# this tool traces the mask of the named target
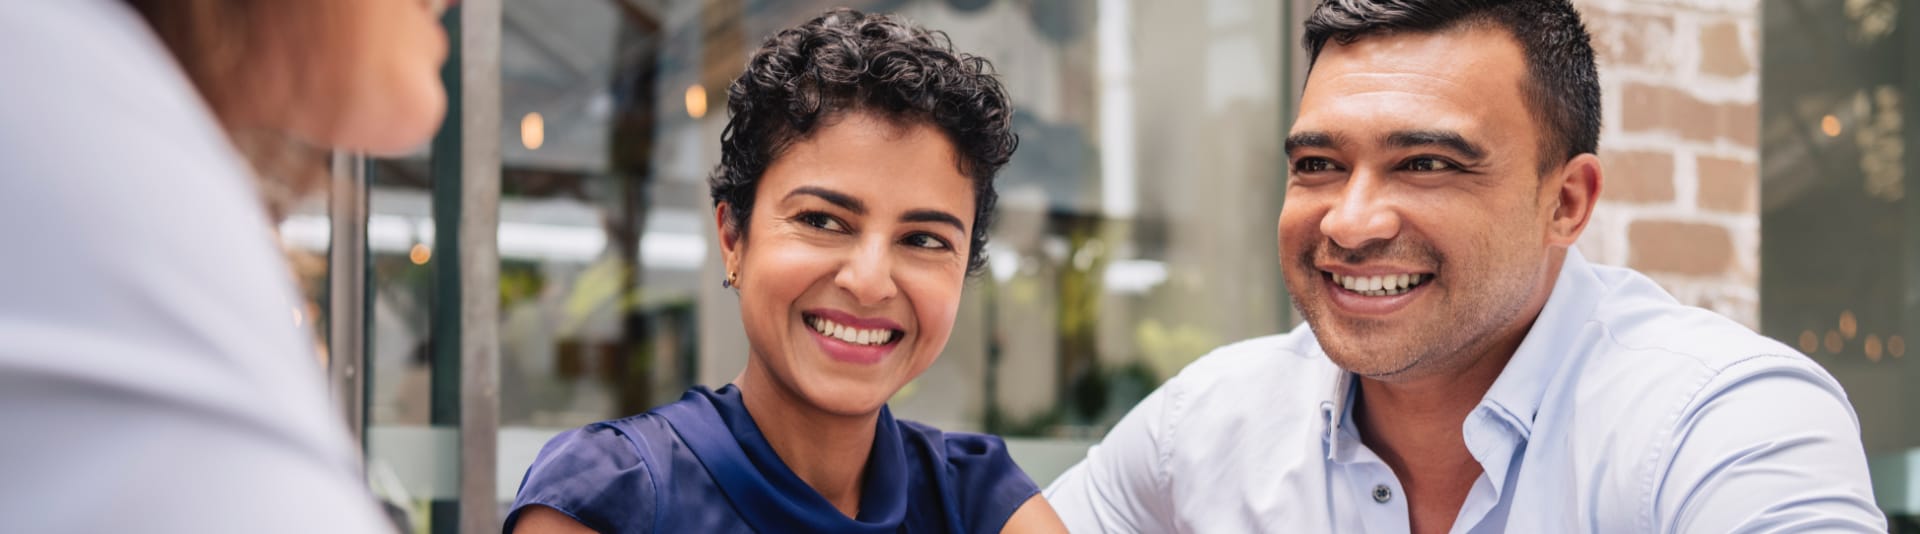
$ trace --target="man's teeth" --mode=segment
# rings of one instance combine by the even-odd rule
[[[808,322],[809,326],[819,333],[849,343],[863,345],[880,345],[892,341],[895,331],[888,329],[862,329],[845,326],[820,317],[812,317]]]
[[[1360,277],[1341,275],[1332,275],[1334,279],[1341,287],[1366,296],[1392,296],[1404,293],[1431,279],[1431,274],[1404,273],[1395,275],[1365,276]]]

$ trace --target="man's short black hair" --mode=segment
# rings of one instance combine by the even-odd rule
[[[1569,0],[1321,0],[1306,21],[1304,41],[1312,65],[1329,40],[1348,44],[1369,35],[1397,32],[1435,32],[1467,25],[1489,25],[1501,28],[1513,36],[1523,51],[1529,73],[1521,91],[1542,132],[1539,167],[1543,173],[1582,153],[1596,153],[1601,121],[1601,106],[1596,64],[1590,38],[1580,16]]]

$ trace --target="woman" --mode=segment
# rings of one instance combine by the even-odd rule
[[[437,73],[447,49],[432,5],[394,0],[61,0],[0,3],[0,162],[0,391],[0,467],[10,489],[0,490],[0,513],[11,532],[376,532],[391,529],[364,488],[353,447],[327,394],[307,327],[295,323],[296,288],[275,239],[264,196],[305,189],[296,177],[317,175],[317,158],[283,156],[341,149],[391,153],[419,145],[436,128],[445,104]]]
[[[509,532],[1016,532],[1064,530],[1031,481],[1014,465],[997,437],[944,432],[890,416],[885,401],[935,361],[951,333],[965,278],[984,264],[983,247],[995,196],[990,180],[1017,146],[1010,128],[1010,103],[986,60],[954,52],[945,37],[895,17],[840,9],[769,38],[729,90],[730,121],[723,140],[722,161],[710,180],[728,285],[738,291],[750,353],[747,366],[731,385],[715,390],[695,386],[680,401],[640,415],[576,428],[551,440],[530,468],[504,528]]]

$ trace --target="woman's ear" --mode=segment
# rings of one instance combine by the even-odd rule
[[[739,261],[743,245],[740,230],[734,222],[730,204],[724,201],[717,204],[714,210],[714,215],[722,254],[723,266],[727,272],[723,275],[730,277],[738,272]]]

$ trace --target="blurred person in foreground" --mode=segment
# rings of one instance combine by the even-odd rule
[[[1313,61],[1285,150],[1292,166],[1278,225],[1283,274],[1306,324],[1293,332],[1225,346],[1193,363],[1134,408],[1085,459],[1052,484],[1046,494],[1072,529],[1081,532],[1626,532],[1885,531],[1885,519],[1874,506],[1857,420],[1840,385],[1813,360],[1712,312],[1679,304],[1649,279],[1631,270],[1590,264],[1573,246],[1591,217],[1604,175],[1596,154],[1601,99],[1588,32],[1568,0],[1322,0],[1305,23],[1305,45]]]
[[[738,291],[749,362],[733,383],[714,390],[696,385],[678,401],[639,415],[584,426],[551,439],[528,470],[504,527],[507,532],[722,532],[921,533],[1065,532],[1031,480],[1014,464],[1001,441],[992,436],[944,431],[892,417],[885,402],[938,358],[951,334],[966,278],[983,267],[985,239],[996,196],[992,179],[1016,149],[1009,99],[987,60],[955,51],[945,36],[896,17],[839,9],[769,37],[728,90],[730,119],[722,140],[722,160],[709,181],[728,286]]]
[[[9,532],[379,532],[391,528],[360,481],[356,451],[327,392],[310,333],[293,321],[298,299],[290,270],[273,234],[268,199],[295,196],[318,184],[319,158],[327,147],[392,154],[420,145],[435,131],[446,104],[437,73],[448,49],[432,4],[392,0],[0,0],[0,257],[0,477],[0,514]]]

